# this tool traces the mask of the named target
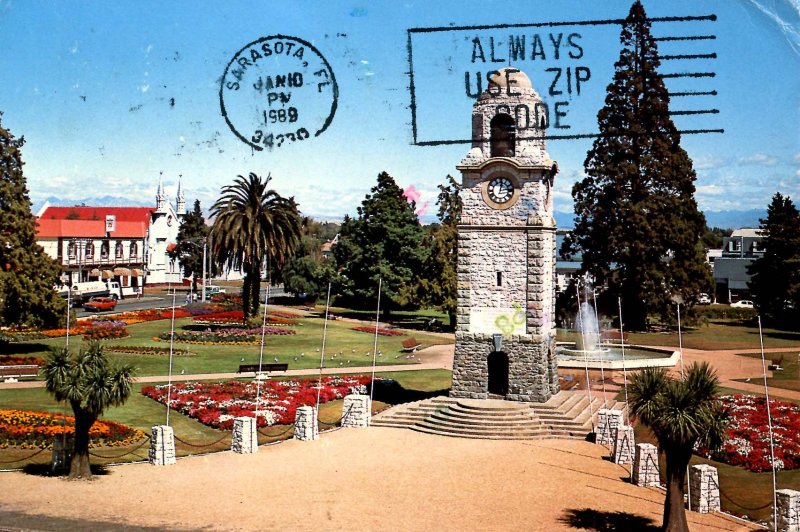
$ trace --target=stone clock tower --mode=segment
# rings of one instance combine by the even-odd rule
[[[552,213],[552,192],[557,166],[545,150],[546,107],[525,74],[514,68],[504,68],[494,75],[487,90],[478,97],[472,112],[472,149],[457,167],[461,172],[463,209],[458,232],[458,299],[455,355],[451,396],[461,398],[502,398],[519,401],[544,402],[558,391],[554,317],[555,223]]]

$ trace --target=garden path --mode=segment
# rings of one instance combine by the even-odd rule
[[[83,529],[110,530],[128,526],[175,529],[276,530],[524,530],[601,529],[656,531],[661,521],[664,491],[636,487],[625,481],[629,471],[602,458],[609,453],[603,446],[572,440],[526,441],[498,441],[450,438],[388,428],[342,429],[324,434],[314,442],[289,441],[260,449],[256,455],[238,455],[230,452],[180,459],[176,465],[164,467],[135,464],[114,467],[91,482],[71,482],[17,472],[0,474],[0,527],[57,529],[60,524],[80,522]],[[754,526],[721,514],[704,514],[687,513],[691,531],[754,530]]]

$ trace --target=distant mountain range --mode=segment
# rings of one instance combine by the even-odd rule
[[[737,229],[747,227],[755,228],[759,226],[759,218],[766,218],[766,212],[759,209],[745,210],[708,211],[704,212],[709,227],[717,227],[727,229]],[[53,206],[71,206],[83,204],[93,206],[154,206],[154,201],[138,202],[124,197],[110,196],[90,197],[79,199],[63,199],[52,196],[33,205],[32,210],[35,215],[46,201]],[[566,229],[573,227],[574,213],[556,212],[555,216],[558,227]],[[419,218],[424,225],[437,222],[435,214],[425,214]],[[341,222],[342,218],[337,219],[329,216],[315,216],[312,212],[310,214],[316,221],[332,221]]]

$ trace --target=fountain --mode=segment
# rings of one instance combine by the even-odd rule
[[[559,342],[557,347],[558,363],[559,367],[567,368],[612,369],[637,369],[647,367],[672,367],[678,362],[680,353],[638,346],[634,347],[625,345],[623,358],[622,346],[612,345],[609,341],[603,342],[603,335],[598,322],[596,311],[588,302],[589,290],[587,286],[585,300],[580,305],[580,309],[575,319],[576,331],[580,334],[574,343]]]

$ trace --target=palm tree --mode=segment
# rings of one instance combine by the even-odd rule
[[[727,416],[717,400],[718,388],[718,379],[707,363],[691,364],[684,379],[678,380],[668,377],[665,368],[648,368],[632,377],[629,393],[631,410],[639,420],[652,430],[666,459],[667,490],[664,509],[662,529],[666,531],[688,531],[684,505],[684,486],[688,464],[696,443],[714,450],[721,445],[725,437]]]
[[[122,405],[130,395],[135,369],[132,365],[111,366],[99,342],[91,342],[85,352],[81,350],[77,355],[71,356],[67,348],[55,349],[47,358],[42,370],[48,392],[54,395],[57,401],[68,401],[72,408],[75,420],[73,453],[71,458],[69,478],[92,478],[89,459],[89,431],[96,420],[108,407]]]
[[[300,242],[301,222],[294,197],[284,198],[267,186],[272,177],[268,175],[264,180],[253,172],[246,179],[239,174],[233,184],[223,187],[221,196],[211,208],[211,214],[215,219],[211,231],[214,258],[218,264],[243,270],[245,276],[242,292],[245,319],[258,310],[262,264],[266,257],[271,267],[282,267],[292,255]]]

